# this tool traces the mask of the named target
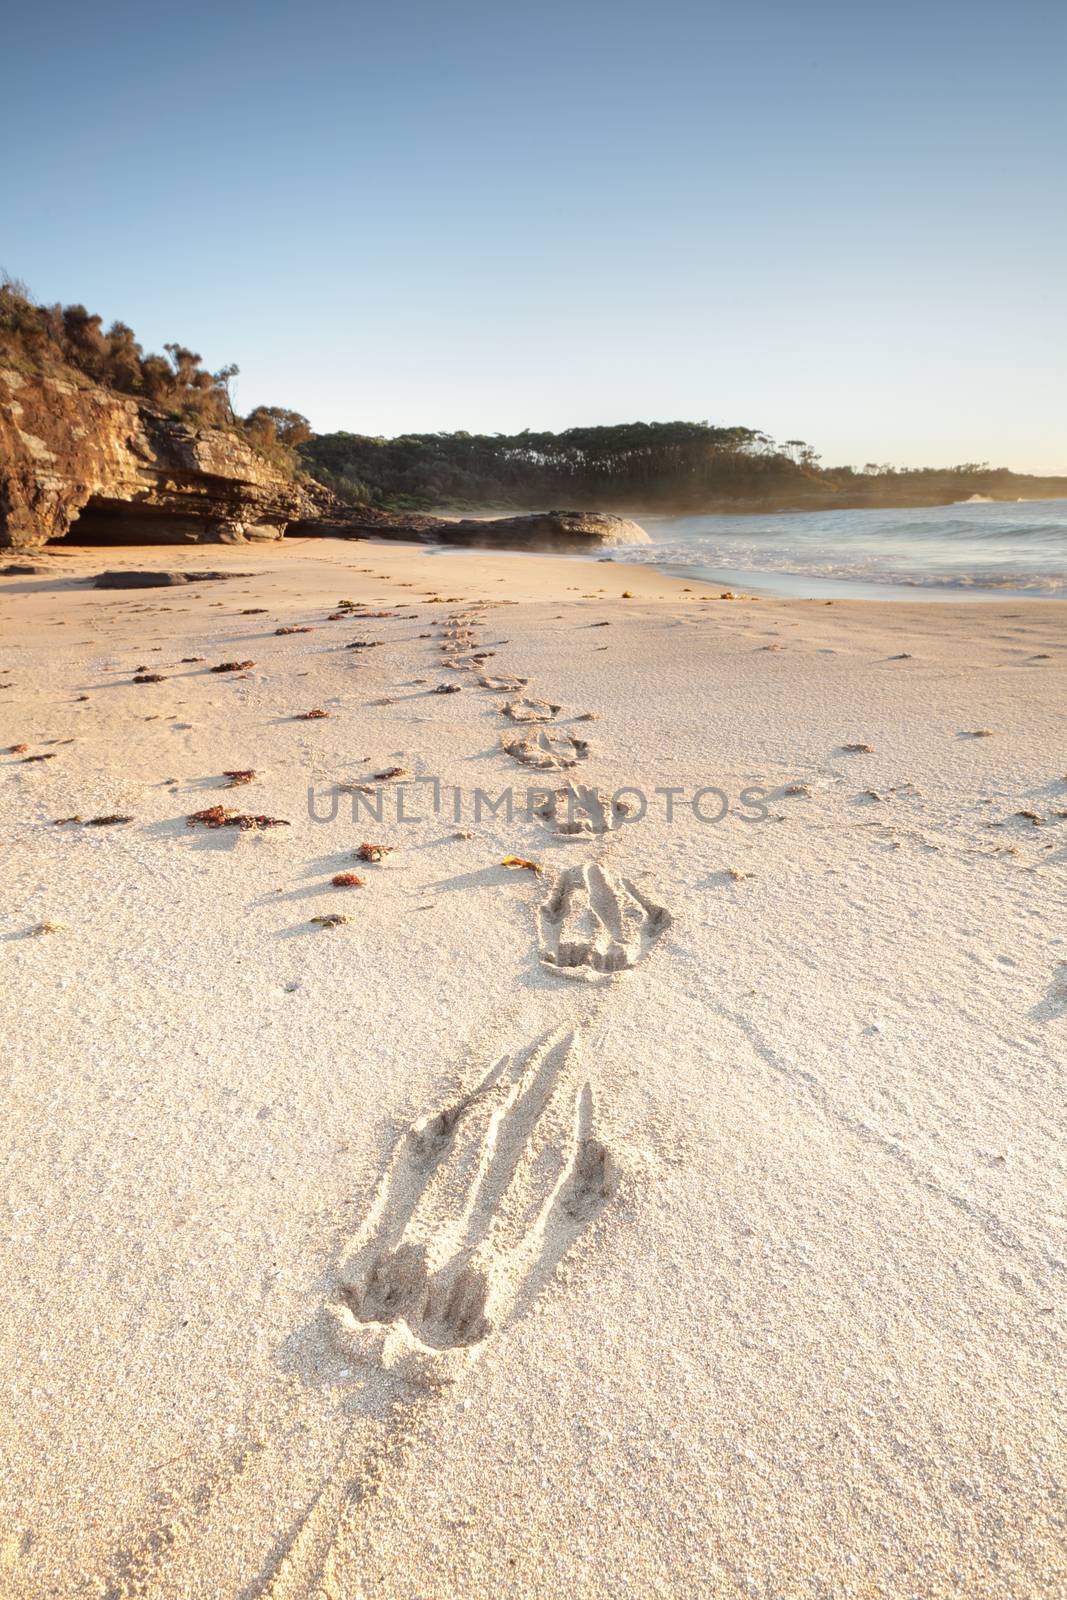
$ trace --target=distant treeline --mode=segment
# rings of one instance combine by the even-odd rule
[[[164,345],[165,355],[145,352],[127,323],[104,321],[81,305],[38,305],[21,282],[0,275],[0,359],[26,373],[63,373],[70,381],[97,384],[137,398],[196,427],[220,427],[240,434],[274,464],[291,473],[302,468],[349,503],[399,510],[595,508],[638,513],[940,504],[977,494],[999,499],[1067,497],[1067,478],[1033,478],[972,462],[945,468],[898,469],[870,462],[861,469],[823,466],[813,448],[798,438],[778,443],[759,430],[699,422],[637,423],[513,434],[430,433],[387,439],[343,432],[315,436],[305,416],[280,406],[259,406],[242,418],[233,409],[230,385],[239,368],[205,369],[200,354],[177,342]]]
[[[566,429],[559,433],[525,431],[517,435],[453,433],[406,435],[390,440],[340,432],[316,437],[301,448],[308,469],[346,499],[398,507],[469,506],[671,507],[684,504],[699,505],[712,495],[739,499],[781,493],[808,483],[815,462],[811,452],[797,440],[793,456],[753,429],[680,421]]]
[[[220,427],[239,432],[277,465],[294,471],[297,447],[312,437],[306,418],[284,408],[260,406],[243,418],[234,414],[229,385],[240,369],[234,364],[212,373],[201,365],[202,356],[179,343],[164,344],[165,355],[144,352],[129,325],[116,320],[105,329],[102,318],[79,304],[46,306],[35,303],[25,285],[4,275],[0,280],[0,353],[6,362],[28,372],[49,373],[61,368],[96,384],[138,398],[195,426]]]
[[[417,434],[388,439],[341,432],[313,437],[299,451],[308,470],[346,501],[401,509],[594,507],[635,513],[939,504],[979,494],[1004,499],[1067,495],[1067,479],[1035,479],[973,462],[945,468],[900,469],[871,462],[861,469],[821,467],[815,451],[801,439],[777,443],[765,434],[745,427],[717,427],[704,422],[670,422],[575,428],[558,433],[524,431],[517,435]]]

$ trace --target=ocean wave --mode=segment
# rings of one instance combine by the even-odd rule
[[[790,581],[794,593],[807,579],[816,584],[859,584],[934,591],[1031,593],[1055,597],[1067,594],[1067,502],[1046,502],[1038,513],[1033,504],[980,503],[898,511],[863,511],[645,519],[653,544],[633,553],[639,561],[717,581],[729,574],[744,574],[755,584],[761,573]]]

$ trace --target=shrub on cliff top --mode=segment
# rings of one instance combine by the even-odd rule
[[[79,304],[43,306],[35,303],[24,283],[4,275],[0,279],[0,358],[22,369],[42,373],[61,366],[94,383],[139,398],[195,426],[214,426],[240,431],[251,445],[281,469],[292,472],[296,467],[296,447],[313,438],[306,418],[280,407],[259,407],[243,420],[234,414],[229,386],[238,369],[234,364],[212,372],[203,367],[201,355],[178,343],[165,344],[166,356],[144,352],[129,325],[115,320],[105,331],[102,318]]]

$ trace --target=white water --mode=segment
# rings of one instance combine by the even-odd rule
[[[924,598],[1003,595],[1007,591],[1023,596],[1067,599],[1067,500],[1017,503],[975,502],[919,509],[639,518],[654,543],[615,550],[615,560],[636,560],[713,583],[814,598],[849,595]]]

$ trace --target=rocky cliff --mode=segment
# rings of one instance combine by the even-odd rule
[[[0,548],[30,549],[62,536],[134,543],[179,543],[281,538],[291,520],[317,515],[302,484],[271,466],[236,433],[216,428],[195,428],[122,394],[55,376],[32,376],[0,364]]]

